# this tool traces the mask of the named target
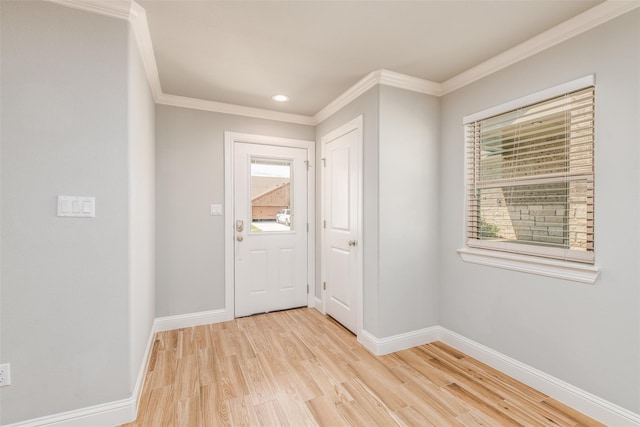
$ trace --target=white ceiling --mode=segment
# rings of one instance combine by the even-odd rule
[[[315,114],[371,71],[385,69],[431,81],[441,83],[603,2],[603,0],[533,0],[365,1],[230,1],[136,0],[145,9],[163,93],[167,94],[310,116]],[[282,105],[270,100],[274,93],[284,93],[292,98]]]

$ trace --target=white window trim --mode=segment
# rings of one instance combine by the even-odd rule
[[[484,110],[464,117],[463,120],[463,125],[514,110],[524,106],[533,104],[571,92],[582,89],[586,87],[595,85],[595,75],[589,75],[584,77],[552,87],[493,107]]]
[[[508,252],[469,247],[467,243],[466,231],[467,206],[465,192],[464,197],[465,209],[463,219],[463,248],[457,251],[463,261],[471,263],[567,280],[589,284],[594,284],[602,270],[598,266],[584,263],[565,261],[537,256],[526,255]],[[535,103],[595,84],[595,75],[589,75],[512,101],[463,117],[463,125],[512,110],[522,106]],[[465,169],[463,181],[466,185],[468,177]]]
[[[577,262],[569,262],[535,256],[530,256],[504,252],[474,248],[464,248],[457,251],[465,262],[500,268],[567,280],[589,284],[594,284],[598,277],[600,272],[600,268],[596,266]]]

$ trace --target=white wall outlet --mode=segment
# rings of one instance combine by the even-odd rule
[[[10,366],[10,364],[6,363],[8,364],[4,364],[0,365],[0,387],[7,386],[11,385]]]

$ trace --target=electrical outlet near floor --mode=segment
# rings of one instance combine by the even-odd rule
[[[1,364],[0,367],[0,387],[7,386],[11,384],[10,368],[10,364],[6,363],[8,364]]]

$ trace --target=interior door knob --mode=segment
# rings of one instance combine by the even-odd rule
[[[358,246],[356,245],[358,244],[357,240],[350,240],[349,242],[348,240],[348,245],[352,247]]]
[[[238,242],[242,242],[243,241],[243,237],[242,235],[238,235],[236,238],[236,239]]]

